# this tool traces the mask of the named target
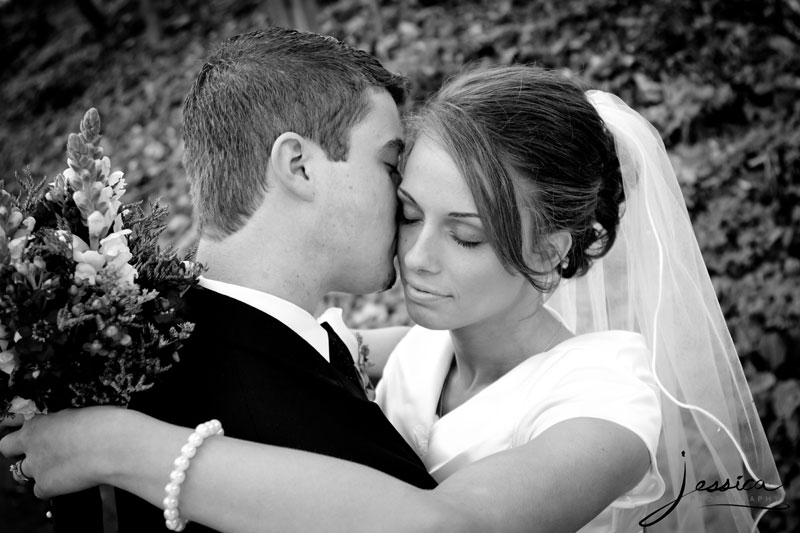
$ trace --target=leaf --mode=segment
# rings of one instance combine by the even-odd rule
[[[751,393],[756,397],[764,393],[770,389],[776,384],[777,380],[775,376],[772,372],[762,372],[757,374],[752,378],[748,380],[748,384],[751,390]]]
[[[777,368],[785,362],[788,351],[788,347],[783,337],[777,333],[772,332],[763,336],[759,342],[759,350],[773,369]]]
[[[800,405],[800,381],[792,379],[780,383],[775,387],[772,398],[775,411],[779,419],[790,420]]]

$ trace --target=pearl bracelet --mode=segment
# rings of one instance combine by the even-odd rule
[[[166,528],[172,531],[183,531],[189,521],[181,518],[178,507],[178,499],[180,492],[180,486],[186,478],[185,472],[190,467],[190,462],[205,439],[211,436],[224,434],[221,423],[215,419],[199,425],[189,437],[187,442],[181,449],[181,455],[174,460],[174,470],[169,474],[170,481],[165,487],[166,496],[163,501],[164,511],[164,517],[166,521]]]

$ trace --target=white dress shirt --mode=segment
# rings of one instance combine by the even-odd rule
[[[202,287],[239,301],[257,309],[271,316],[291,329],[309,343],[326,361],[330,362],[329,353],[328,335],[326,331],[320,324],[327,321],[332,328],[345,344],[356,362],[358,349],[357,341],[354,335],[345,324],[342,317],[342,310],[338,308],[329,308],[317,319],[300,307],[288,301],[268,293],[245,287],[200,276],[197,284]]]

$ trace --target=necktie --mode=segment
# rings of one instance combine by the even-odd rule
[[[358,392],[359,397],[366,399],[366,395],[360,378],[355,367],[352,356],[348,348],[327,322],[321,324],[328,334],[330,363],[345,379],[349,384],[353,385]]]

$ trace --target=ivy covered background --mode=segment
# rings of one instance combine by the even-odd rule
[[[62,168],[66,136],[89,107],[97,107],[104,121],[104,147],[115,169],[123,170],[129,184],[127,200],[161,197],[174,211],[166,239],[186,246],[192,241],[191,210],[181,158],[181,103],[210,45],[230,36],[278,22],[334,35],[377,56],[389,68],[409,75],[413,85],[411,108],[467,63],[492,64],[531,63],[565,71],[588,86],[616,93],[656,125],[665,140],[681,182],[700,245],[753,392],[786,488],[790,510],[767,513],[761,531],[788,532],[800,530],[800,197],[800,0],[538,0],[534,1],[312,0],[126,0],[90,1],[0,0],[0,179],[13,180],[15,172],[28,165],[35,176],[53,178]],[[6,462],[0,462],[0,532],[49,532],[44,504],[11,481]],[[350,326],[377,326],[408,322],[398,289],[383,294],[363,296],[331,295],[329,300],[345,307]]]

